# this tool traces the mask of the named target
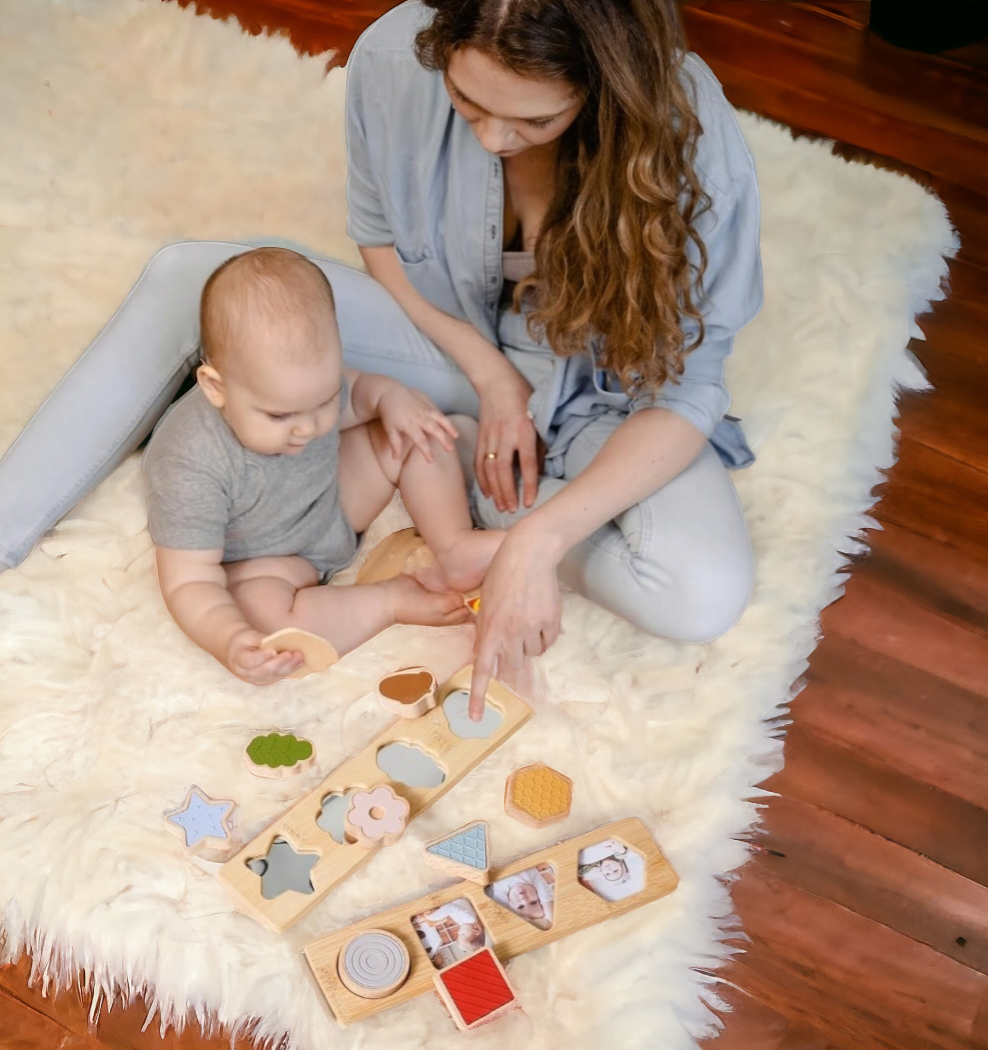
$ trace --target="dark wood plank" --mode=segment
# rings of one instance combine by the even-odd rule
[[[141,998],[127,1008],[116,1002],[112,1010],[102,1009],[94,1031],[89,1030],[89,1000],[75,988],[44,997],[38,988],[29,985],[30,961],[25,954],[14,964],[0,966],[0,995],[6,996],[48,1021],[52,1027],[44,1031],[66,1033],[64,1050],[253,1050],[253,1042],[242,1035],[232,1042],[230,1036],[221,1029],[209,1036],[204,1035],[194,1016],[180,1035],[172,1028],[162,1038],[155,1023],[146,1031],[142,1031],[148,1012],[147,1004]],[[29,1044],[24,1050],[50,1050],[52,1043],[41,1041]],[[0,1033],[3,1032],[3,1014],[0,1014]],[[5,1050],[1,1041],[0,1050]]]
[[[750,24],[748,18],[790,20],[788,5],[745,0],[710,1],[686,5],[683,15],[691,45],[711,66],[733,104],[756,111],[777,120],[897,158],[983,194],[988,194],[988,177],[982,157],[986,123],[968,122],[973,111],[982,112],[988,96],[964,75],[955,84],[944,66],[937,66],[932,74],[915,72],[914,86],[928,85],[925,99],[911,92],[905,103],[894,92],[903,82],[896,72],[894,88],[882,79],[884,71],[873,70],[875,55],[892,48],[870,34],[862,44],[860,32],[842,26],[858,54],[832,55],[823,48],[818,53],[781,32]],[[961,118],[944,103],[942,110],[928,102],[943,98],[949,82],[958,96],[969,99]],[[836,23],[830,21],[824,33],[831,34]]]
[[[888,482],[878,489],[881,502],[873,513],[880,520],[889,522],[965,551],[975,557],[985,557],[988,541],[988,474],[905,436],[900,445],[899,460]]]
[[[988,413],[983,412],[988,400],[988,362],[952,354],[921,340],[913,340],[910,345],[917,357],[922,361],[936,392],[906,393],[900,400],[900,428],[905,437],[988,474]]]
[[[285,32],[300,53],[312,55],[335,51],[328,63],[329,67],[345,64],[351,50],[361,32],[374,20],[402,0],[177,0],[183,6],[194,5],[200,13],[223,19],[235,16],[246,31],[254,35],[267,31]]]
[[[81,1038],[59,1025],[43,1014],[33,1009],[0,989],[0,1050],[99,1050],[99,1044],[88,1038]]]
[[[764,1004],[742,989],[725,982],[718,986],[718,994],[728,1003],[730,1010],[717,1013],[726,1024],[720,1035],[700,1042],[701,1050],[852,1050],[831,1042],[816,1029],[791,1019]]]
[[[852,640],[866,637],[871,650],[891,657],[910,667],[928,671],[963,689],[985,697],[988,706],[988,637],[982,629],[960,621],[920,602],[912,601],[901,586],[866,571],[855,574],[847,585],[844,597],[824,613],[822,623],[825,635]]]
[[[823,809],[781,796],[768,801],[757,841],[754,865],[794,886],[834,902],[924,944],[970,968],[988,975],[988,890],[918,854]]]
[[[794,702],[793,711],[799,726],[871,755],[919,783],[929,785],[980,808],[988,808],[988,759],[984,731],[988,710],[984,698],[951,685],[935,675],[909,667],[851,640],[826,639],[812,659],[808,685]]]
[[[753,945],[742,965],[769,978],[776,986],[801,988],[804,999],[816,999],[822,1023],[830,1015],[848,1035],[896,1047],[933,1046],[948,1050],[966,1050],[976,1045],[973,1040],[988,985],[988,978],[899,933],[828,900],[788,884],[755,866],[748,866],[733,893]],[[782,1013],[790,1012],[762,994],[755,995]],[[733,982],[751,990],[749,984],[732,972]]]
[[[817,730],[812,730],[796,722],[790,729],[786,741],[786,766],[763,786],[782,795],[824,808],[924,855],[983,886],[988,886],[988,811],[902,772],[863,748],[857,747]]]

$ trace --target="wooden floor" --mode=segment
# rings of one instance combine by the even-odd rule
[[[803,2],[688,0],[684,11],[692,47],[712,65],[733,102],[801,129],[839,139],[840,152],[910,171],[933,187],[946,203],[965,245],[951,268],[952,296],[920,321],[928,339],[913,346],[936,386],[936,393],[903,399],[900,459],[882,490],[872,554],[856,566],[845,596],[823,614],[823,641],[811,661],[807,687],[794,704],[784,770],[766,785],[777,793],[733,894],[749,940],[746,954],[724,974],[734,1010],[711,1050],[969,1050],[988,1047],[988,63],[984,46],[962,49],[948,58],[901,51],[866,33],[868,3],[858,0]],[[47,1001],[27,988],[25,959],[18,968],[0,969],[0,1048],[7,1050],[229,1046],[226,1040],[140,1034],[143,1010],[113,1011],[92,1035],[78,994]],[[219,16],[236,9],[247,28],[285,27],[300,50],[315,53],[336,47],[341,62],[361,29],[394,0],[215,0],[208,5]]]

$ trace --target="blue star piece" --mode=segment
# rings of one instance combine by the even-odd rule
[[[166,820],[183,829],[186,849],[192,849],[208,839],[212,838],[229,841],[231,829],[228,824],[228,817],[235,805],[231,800],[214,801],[197,787],[193,786],[189,792],[183,807],[166,815]]]

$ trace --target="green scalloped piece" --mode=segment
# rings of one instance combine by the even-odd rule
[[[246,752],[251,761],[256,765],[271,768],[290,767],[313,756],[313,746],[308,740],[296,738],[293,734],[271,733],[253,738],[247,746]]]

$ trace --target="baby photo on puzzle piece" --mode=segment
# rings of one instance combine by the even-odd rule
[[[438,969],[442,969],[489,945],[490,940],[481,920],[471,902],[465,898],[459,898],[429,911],[412,916],[411,922],[434,966]]]

